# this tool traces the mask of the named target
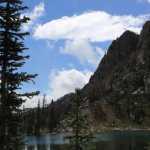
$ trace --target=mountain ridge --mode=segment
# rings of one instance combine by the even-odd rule
[[[81,89],[83,99],[87,99],[88,103],[88,107],[92,122],[98,122],[98,124],[105,124],[102,126],[110,126],[113,124],[114,127],[126,124],[126,126],[130,125],[141,126],[150,126],[149,117],[150,113],[149,112],[150,107],[149,105],[150,83],[150,37],[150,21],[147,21],[144,25],[139,35],[131,31],[125,31],[120,37],[113,41],[104,57],[102,59],[98,67],[93,75],[90,79],[88,84],[85,85],[83,89]],[[143,108],[146,103],[148,108]],[[63,101],[63,98],[58,99]],[[115,111],[119,108],[120,110]],[[69,100],[69,94],[68,97]]]
[[[131,31],[125,31],[120,37],[113,41],[104,57],[102,59],[95,72],[92,76],[87,84],[81,89],[81,93],[84,107],[83,111],[88,115],[88,118],[92,128],[95,130],[109,129],[120,128],[137,128],[141,129],[150,127],[150,63],[150,21],[147,21],[144,25],[139,35]],[[50,111],[47,110],[55,110],[55,114],[56,118],[55,127],[57,127],[57,131],[61,129],[61,125],[60,124],[65,118],[72,108],[72,101],[75,97],[75,93],[70,93],[60,98],[55,102],[49,105],[46,109],[46,114],[48,115]],[[47,124],[47,118],[45,118],[45,124]],[[42,116],[45,117],[44,113]]]

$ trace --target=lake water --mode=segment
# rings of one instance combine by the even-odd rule
[[[109,132],[99,133],[95,135],[95,139],[93,143],[93,145],[95,148],[95,150],[150,150],[150,131],[113,131]],[[25,142],[26,146],[25,145],[25,150],[70,150],[69,143],[69,141],[65,138],[66,134],[56,134],[54,135],[48,134],[46,135],[42,135],[38,137],[33,136],[29,136],[25,138]]]

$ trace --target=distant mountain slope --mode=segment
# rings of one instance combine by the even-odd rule
[[[117,39],[113,41],[108,50],[106,55],[103,58],[94,74],[91,78],[89,82],[82,90],[83,95],[83,99],[87,99],[89,108],[89,112],[91,115],[92,122],[93,122],[110,126],[130,125],[140,125],[142,129],[142,127],[146,126],[150,126],[150,107],[149,102],[150,102],[149,98],[150,90],[150,21],[147,21],[143,27],[140,36],[130,31],[125,32]],[[63,97],[61,100],[63,101]]]
[[[123,70],[128,63],[130,63],[129,61],[132,56],[133,55],[135,54],[137,45],[139,40],[139,35],[129,31],[126,31],[121,37],[113,41],[108,50],[107,54],[104,56],[97,69],[93,76],[91,78],[89,82],[84,88],[83,90],[87,90],[87,94],[89,92],[88,89],[91,90],[92,87],[95,88],[99,89],[98,93],[103,95],[106,92],[113,90],[112,84],[114,76],[117,72],[118,75],[119,68],[121,70]]]
[[[130,31],[124,32],[120,37],[113,41],[108,50],[106,55],[103,58],[94,74],[90,79],[89,83],[81,90],[83,99],[86,100],[84,105],[86,105],[86,112],[89,116],[89,120],[91,121],[91,126],[98,129],[107,128],[113,128],[117,127],[120,128],[131,127],[142,128],[146,128],[150,127],[150,21],[147,21],[143,27],[140,36]],[[74,94],[69,94],[59,99],[59,100],[54,103],[53,107],[56,107],[55,112],[57,115],[58,122],[64,119],[64,118],[71,109],[71,101],[74,97]],[[49,105],[49,109],[51,109],[52,105]]]

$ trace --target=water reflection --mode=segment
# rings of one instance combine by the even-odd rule
[[[94,147],[94,150],[150,150],[150,132],[144,131],[146,132],[141,131],[143,132],[115,132],[99,134],[96,137],[96,139],[92,146]],[[39,137],[29,137],[28,136],[26,145],[25,150],[71,150],[71,148],[68,141],[65,140],[64,135],[60,134],[61,135],[47,135]]]
[[[95,144],[95,150],[150,150],[149,148],[150,148],[148,143],[144,142],[140,142],[140,141],[132,143],[120,141],[112,141],[108,142],[104,142],[92,143]],[[32,146],[34,145],[31,146],[27,146],[26,150],[70,150],[71,147],[68,145],[40,145],[34,146],[36,145]]]
[[[137,141],[132,142],[130,141],[111,141],[109,142],[100,142],[96,144],[96,150],[101,150],[99,149],[106,150],[148,150],[148,144],[147,142]]]

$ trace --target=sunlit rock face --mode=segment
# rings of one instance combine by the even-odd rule
[[[90,86],[94,85],[93,86],[97,85],[100,91],[99,92],[103,94],[105,92],[112,90],[112,88],[117,88],[117,85],[118,83],[112,85],[112,80],[113,82],[114,78],[118,76],[118,73],[122,71],[127,65],[129,61],[130,57],[132,57],[132,55],[135,55],[137,45],[139,40],[139,36],[136,34],[132,32],[128,31],[126,31],[121,37],[113,41],[109,48],[107,53],[102,60],[93,76],[90,80],[89,84]],[[88,87],[87,85],[86,87]]]
[[[90,116],[93,124],[101,125],[106,125],[115,127],[117,126],[121,126],[121,124],[127,124],[127,126],[130,124],[140,124],[141,128],[150,125],[149,117],[150,111],[149,97],[150,91],[150,20],[144,25],[140,35],[129,31],[124,32],[120,37],[113,41],[104,57],[103,58],[94,74],[91,78],[89,82],[82,90],[83,99],[87,99],[89,103],[88,109],[91,115]],[[63,97],[61,100],[63,101]]]
[[[99,66],[86,88],[88,88],[88,85],[92,85],[93,83],[93,86],[98,83],[99,87],[99,92],[104,94],[106,92],[115,92],[126,93],[124,92],[130,93],[139,88],[144,90],[144,89],[148,90],[149,79],[149,75],[150,53],[150,21],[146,22],[140,35],[138,35],[132,32],[128,31],[127,31],[120,37],[112,42],[111,46],[109,48],[107,53],[102,60]]]
[[[136,128],[150,128],[150,21],[147,21],[144,26],[139,36],[137,34],[130,31],[125,31],[122,35],[112,42],[107,52],[101,61],[97,69],[91,78],[88,84],[81,90],[82,96],[82,100],[84,100],[83,107],[83,112],[89,116],[88,118],[91,124],[95,129],[108,128],[127,128],[131,127]],[[57,100],[59,101],[54,102],[53,106],[49,105],[49,108],[55,107],[55,113],[57,117],[57,123],[62,122],[66,116],[72,109],[72,100],[76,97],[75,94],[69,94]]]

